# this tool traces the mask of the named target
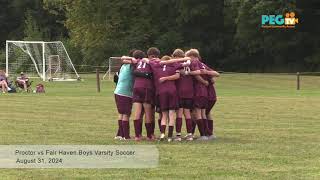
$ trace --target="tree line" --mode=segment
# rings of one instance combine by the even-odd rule
[[[63,41],[72,59],[75,64],[100,66],[105,65],[107,57],[124,55],[132,48],[145,50],[149,47],[154,46],[159,47],[163,55],[170,54],[176,48],[188,49],[198,47],[204,60],[211,66],[220,70],[243,72],[281,72],[320,71],[320,37],[317,24],[312,24],[310,29],[307,25],[307,15],[314,17],[312,10],[317,9],[318,3],[312,4],[313,0],[303,3],[292,0],[165,0],[158,1],[150,0],[92,0],[30,0],[26,1],[16,0],[1,0],[0,23],[0,61],[4,61],[5,40],[59,40]],[[261,14],[283,14],[287,12],[295,12],[300,20],[300,24],[294,29],[261,29]]]

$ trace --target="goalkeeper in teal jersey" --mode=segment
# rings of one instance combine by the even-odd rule
[[[119,72],[119,76],[116,88],[114,92],[115,96],[115,100],[117,108],[119,114],[118,125],[119,126],[117,135],[116,135],[115,139],[125,140],[130,139],[129,116],[130,118],[133,101],[132,103],[133,87],[133,73],[132,75],[133,68],[131,64],[123,64]]]

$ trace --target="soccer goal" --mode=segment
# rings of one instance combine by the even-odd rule
[[[62,42],[58,41],[54,42],[32,41],[6,41],[6,73],[10,76],[18,76],[19,73],[22,72],[26,73],[29,77],[40,77],[44,81],[75,81],[81,79],[75,68],[71,60],[65,47]]]
[[[103,81],[104,80],[108,78],[110,80],[111,80],[113,75],[114,74],[120,70],[122,64],[121,57],[110,57],[107,61],[108,66],[107,71],[103,77]]]

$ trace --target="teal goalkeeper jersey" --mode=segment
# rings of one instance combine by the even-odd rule
[[[119,73],[119,77],[118,82],[116,88],[114,92],[114,94],[122,96],[131,97],[133,96],[133,78],[132,69],[130,64],[123,64],[121,68]]]

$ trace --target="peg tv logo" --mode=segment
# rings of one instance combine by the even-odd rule
[[[284,15],[286,16],[280,15],[263,15],[261,16],[261,20],[262,28],[267,28],[271,29],[280,28],[287,28],[287,29],[291,28],[295,28],[296,24],[298,24],[300,19],[296,18],[296,14],[293,12],[289,12]]]

